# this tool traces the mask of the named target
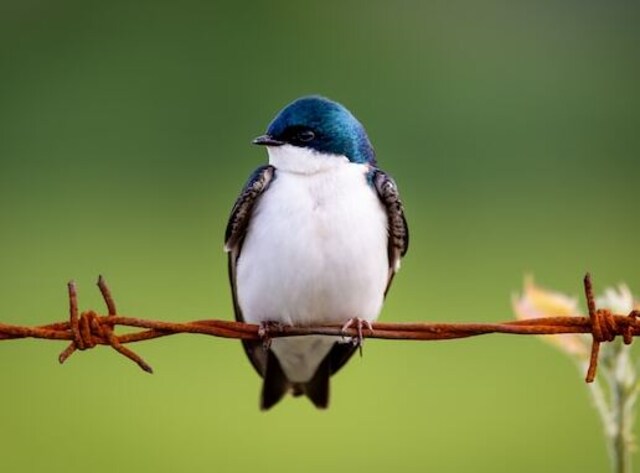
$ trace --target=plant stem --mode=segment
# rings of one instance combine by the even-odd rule
[[[633,445],[633,439],[632,428],[635,416],[635,403],[638,391],[636,370],[631,360],[630,347],[625,345],[618,340],[606,347],[607,352],[604,357],[602,376],[609,388],[609,400],[603,404],[608,408],[603,411],[602,406],[603,394],[601,388],[598,410],[601,415],[605,429],[605,434],[614,473],[631,473],[631,452]]]
[[[589,385],[589,391],[594,405],[601,419],[603,427],[613,473],[631,473],[631,452],[633,445],[632,427],[635,415],[634,408],[638,392],[635,368],[631,362],[629,347],[619,342],[615,342],[606,347],[607,352],[603,357],[599,380]],[[605,394],[604,386],[608,387],[608,398]],[[581,370],[585,367],[585,363],[580,363]]]
[[[612,437],[610,438],[612,455],[613,469],[614,473],[631,473],[630,450],[630,440],[628,437],[628,416],[625,409],[627,398],[624,387],[617,382],[612,385],[612,409],[614,413],[615,425],[615,430]]]

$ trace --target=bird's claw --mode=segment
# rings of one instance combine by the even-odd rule
[[[346,331],[350,328],[354,327],[357,333],[356,337],[352,337],[351,341],[354,345],[358,347],[359,354],[362,356],[362,349],[364,341],[363,329],[365,328],[371,332],[373,332],[373,328],[371,322],[367,320],[363,319],[359,317],[355,317],[350,319],[343,325],[341,329],[344,335],[346,335]]]
[[[280,332],[284,328],[284,324],[280,322],[274,321],[264,321],[259,324],[258,335],[262,341],[263,347],[265,351],[270,349],[272,341],[271,332]]]

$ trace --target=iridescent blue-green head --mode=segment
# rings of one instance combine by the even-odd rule
[[[375,153],[363,126],[343,105],[319,96],[307,96],[296,100],[282,109],[269,126],[266,134],[255,139],[253,143],[258,145],[275,146],[290,145],[298,147],[311,149],[321,153],[342,156],[346,156],[351,162],[375,164]]]

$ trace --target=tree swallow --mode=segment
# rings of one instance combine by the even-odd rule
[[[244,187],[232,210],[225,234],[225,245],[236,320],[258,324],[267,331],[270,324],[306,326],[329,324],[356,325],[360,331],[378,317],[387,291],[408,247],[408,230],[401,201],[395,182],[377,166],[374,151],[363,126],[344,106],[323,97],[312,96],[301,98],[286,106],[269,125],[267,133],[253,140],[253,144],[266,146],[270,163],[255,170]],[[289,391],[295,396],[306,395],[318,409],[327,407],[329,398],[329,378],[345,364],[362,341],[361,335],[356,341],[316,335],[278,338],[266,344],[259,341],[243,341],[243,346],[252,364],[263,380],[260,407],[265,410],[273,406]]]

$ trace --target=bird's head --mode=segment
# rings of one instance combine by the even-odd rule
[[[362,124],[342,105],[320,96],[309,96],[297,99],[282,109],[268,127],[267,133],[253,140],[254,144],[270,147],[279,147],[288,146],[306,149],[324,155],[334,155],[338,157],[346,157],[350,162],[366,164],[375,164],[375,153]]]

